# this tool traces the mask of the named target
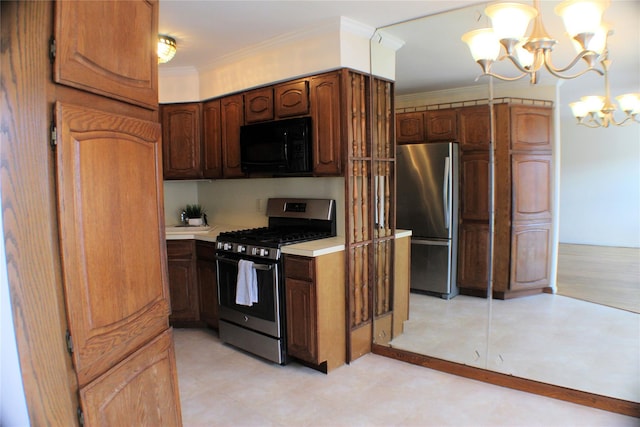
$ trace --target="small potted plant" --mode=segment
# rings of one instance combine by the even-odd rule
[[[192,205],[188,204],[185,209],[185,213],[188,220],[188,225],[199,226],[203,224],[203,218],[204,210],[200,204],[194,204]]]

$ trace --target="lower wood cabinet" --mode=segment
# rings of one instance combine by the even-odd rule
[[[167,247],[170,297],[172,311],[169,320],[172,326],[179,327],[196,327],[207,326],[218,329],[218,310],[215,257],[215,244],[211,242],[188,240],[167,240]]]
[[[286,320],[287,328],[287,350],[289,355],[318,369],[327,372],[344,364],[346,359],[345,326],[345,294],[344,290],[345,276],[345,264],[344,251],[341,251],[313,258],[293,255],[285,255],[284,262]]]
[[[215,243],[209,242],[197,241],[196,243],[198,288],[199,292],[199,299],[200,319],[208,326],[218,330],[218,303],[215,255]]]

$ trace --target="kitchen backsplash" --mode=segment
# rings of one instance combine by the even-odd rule
[[[179,222],[180,213],[186,204],[200,203],[205,209],[209,223],[236,225],[247,227],[259,227],[267,224],[267,218],[265,214],[267,198],[276,197],[290,197],[323,198],[335,199],[337,203],[337,235],[344,235],[344,178],[254,178],[250,179],[236,179],[205,181],[164,181],[165,221],[167,225],[175,224]]]

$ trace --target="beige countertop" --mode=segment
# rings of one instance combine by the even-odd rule
[[[316,240],[283,246],[282,253],[309,257],[315,257],[335,252],[341,251],[345,249],[345,240],[343,235],[329,238]],[[248,228],[244,226],[230,225],[220,224],[214,224],[208,228],[202,227],[193,228],[185,227],[174,227],[170,226],[166,228],[166,240],[186,240],[193,239],[203,241],[215,242],[218,235],[222,232],[238,230]],[[396,238],[411,237],[411,230],[396,230]]]

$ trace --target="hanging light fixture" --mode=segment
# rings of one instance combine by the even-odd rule
[[[630,93],[621,95],[616,98],[625,116],[621,121],[617,121],[614,116],[617,107],[612,101],[610,96],[609,79],[609,71],[610,61],[605,58],[602,62],[604,72],[605,90],[605,96],[588,96],[582,97],[580,101],[568,104],[572,110],[573,115],[577,118],[578,124],[593,128],[603,127],[605,128],[611,125],[620,126],[632,123],[633,122],[640,123],[640,93]]]
[[[549,36],[543,24],[538,0],[534,0],[534,6],[517,3],[499,3],[488,6],[484,13],[491,19],[492,27],[471,31],[463,35],[462,40],[468,44],[474,59],[482,68],[483,75],[496,77],[502,80],[513,81],[529,75],[531,84],[537,83],[539,71],[544,67],[554,76],[564,79],[572,79],[592,70],[602,75],[602,70],[596,68],[600,56],[605,48],[600,42],[604,30],[601,26],[601,17],[608,4],[608,0],[567,0],[557,6],[554,11],[562,17],[567,32],[578,48],[578,54],[567,66],[560,68],[554,66],[551,59],[551,54],[557,41]],[[505,59],[509,60],[521,74],[514,77],[502,76],[491,71],[492,64]],[[573,74],[565,74],[583,59],[588,66],[581,71]],[[530,36],[525,34],[532,18],[534,21]],[[499,56],[502,49],[506,52],[503,56]]]
[[[158,57],[158,63],[164,63],[169,62],[173,58],[175,54],[177,49],[176,40],[169,36],[160,34],[158,37],[157,53]]]

